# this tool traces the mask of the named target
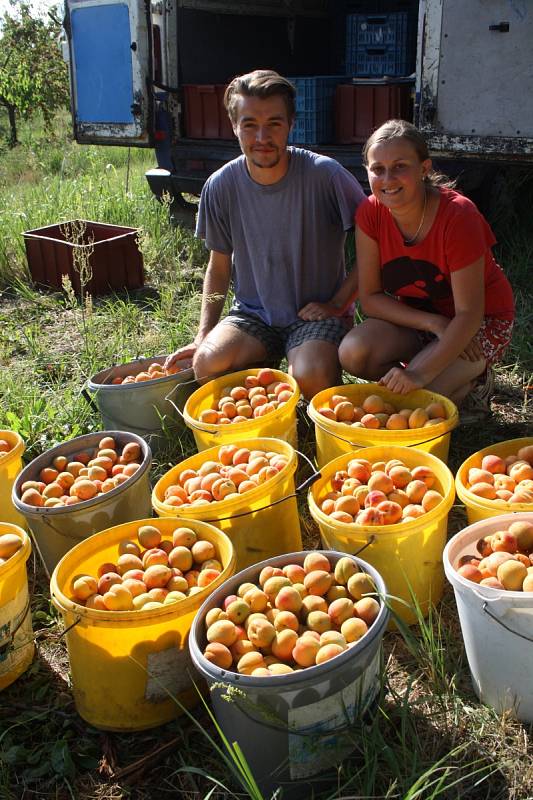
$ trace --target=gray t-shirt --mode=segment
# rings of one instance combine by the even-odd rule
[[[356,208],[366,196],[355,177],[334,160],[303,149],[289,147],[290,160],[287,174],[275,184],[266,186],[254,182],[248,172],[244,155],[236,158],[211,175],[202,191],[195,235],[205,240],[207,249],[232,255],[234,299],[233,308],[259,317],[270,326],[284,327],[296,321],[299,310],[310,301],[327,302],[340,286],[345,276],[344,247],[346,233],[353,225]]]

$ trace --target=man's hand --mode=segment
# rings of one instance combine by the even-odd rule
[[[406,369],[395,367],[389,370],[379,381],[379,384],[384,386],[393,392],[401,394],[406,394],[417,389],[423,388],[424,385],[421,379],[407,368]]]
[[[173,368],[186,369],[191,367],[194,356],[198,347],[196,343],[190,344],[180,348],[173,353],[167,356],[163,367],[168,371],[172,371]]]
[[[340,314],[340,309],[332,304],[330,303],[326,303],[310,302],[298,312],[298,316],[302,319],[308,321],[315,321],[327,319],[333,317],[338,317]]]

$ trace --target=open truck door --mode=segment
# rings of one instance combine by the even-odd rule
[[[71,100],[75,139],[80,143],[145,146],[153,147],[154,105],[152,86],[152,36],[150,3],[143,0],[66,0],[64,25],[68,40],[68,59],[70,64]]]

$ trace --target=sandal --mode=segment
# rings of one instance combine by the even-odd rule
[[[460,414],[460,424],[464,425],[479,421],[489,416],[492,412],[490,402],[494,394],[495,388],[495,382],[494,373],[492,367],[488,366],[483,374],[479,377],[475,386],[462,403],[459,410]]]

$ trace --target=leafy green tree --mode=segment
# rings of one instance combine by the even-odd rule
[[[9,146],[14,147],[17,143],[17,118],[29,119],[37,110],[42,113],[45,125],[49,127],[57,109],[68,105],[69,92],[67,67],[62,59],[59,47],[59,39],[62,23],[55,12],[49,12],[47,20],[36,16],[27,2],[11,2],[12,10],[5,12],[0,21],[0,103],[7,111],[9,122]]]

